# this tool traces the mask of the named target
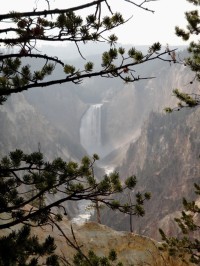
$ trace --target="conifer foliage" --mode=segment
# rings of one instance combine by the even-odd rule
[[[31,236],[30,231],[30,227],[25,224],[18,232],[14,231],[8,235],[0,238],[0,265],[31,265],[29,266],[39,265],[40,261],[40,257],[41,258],[45,256],[44,265],[52,265],[57,266],[59,265],[58,260],[58,256],[54,253],[56,248],[54,241],[54,239],[50,236],[45,239],[43,243],[40,243],[37,236]]]
[[[56,158],[53,162],[44,162],[42,153],[38,152],[26,155],[20,149],[1,159],[0,166],[0,230],[24,225],[20,231],[12,233],[0,238],[0,259],[1,265],[39,265],[39,258],[45,256],[46,260],[46,265],[57,265],[58,261],[58,257],[54,252],[56,247],[53,239],[49,236],[43,244],[39,243],[37,236],[30,236],[30,226],[56,225],[62,219],[63,215],[67,215],[64,203],[72,201],[89,200],[93,202],[98,201],[112,209],[114,209],[124,213],[133,214],[140,216],[144,215],[143,205],[146,200],[150,199],[150,193],[140,194],[140,198],[136,197],[136,202],[133,204],[122,204],[108,196],[119,193],[126,189],[133,189],[136,184],[136,180],[134,176],[128,177],[124,185],[120,182],[119,174],[115,172],[105,176],[99,181],[95,178],[93,166],[98,157],[96,154],[92,159],[85,156],[80,164],[72,161],[66,162],[60,158]],[[45,199],[50,195],[54,195],[59,194],[56,200],[47,203]],[[75,246],[78,250],[81,257],[76,257],[76,260],[82,258],[82,252]],[[5,250],[11,250],[15,251],[8,254]],[[56,262],[51,264],[52,259]]]
[[[46,87],[57,84],[72,82],[78,85],[84,79],[97,76],[104,78],[119,78],[126,82],[133,82],[152,77],[140,76],[135,72],[134,66],[153,60],[174,61],[166,59],[166,54],[170,51],[162,50],[160,43],[154,43],[145,54],[133,47],[128,50],[122,47],[117,48],[116,44],[118,39],[112,30],[126,23],[126,19],[118,12],[114,13],[109,0],[83,1],[84,4],[68,8],[66,2],[64,9],[51,9],[51,2],[45,0],[48,9],[42,10],[32,9],[32,11],[23,13],[12,11],[6,14],[0,14],[0,43],[1,47],[0,54],[0,102],[1,106],[13,93],[20,93],[30,89]],[[42,261],[42,265],[60,265],[60,259],[55,253],[55,244],[53,239],[49,237],[41,243],[36,236],[31,235],[31,226],[43,226],[49,224],[56,226],[62,230],[58,225],[63,215],[67,215],[64,203],[72,201],[88,200],[106,205],[110,208],[131,215],[144,216],[144,202],[150,199],[150,193],[137,193],[134,202],[123,204],[115,200],[110,196],[121,192],[126,189],[133,189],[136,184],[136,178],[132,176],[122,183],[117,172],[103,176],[101,180],[96,179],[93,168],[98,156],[94,154],[93,158],[84,157],[80,163],[71,161],[65,162],[61,158],[57,158],[50,162],[45,161],[42,152],[35,152],[27,154],[20,150],[15,150],[0,159],[0,265],[12,266],[19,265],[41,265],[40,257],[45,257]],[[107,42],[110,48],[103,53],[100,69],[95,67],[94,63],[86,60],[83,68],[77,68],[68,62],[63,62],[62,58],[54,57],[41,53],[37,48],[41,41],[48,43],[74,42],[80,55],[84,59],[79,44],[90,42]],[[153,0],[138,2],[123,0],[120,2],[128,2],[130,6],[143,9],[147,12],[154,12],[146,6]],[[103,266],[110,261],[115,261],[112,251],[109,258],[101,259],[89,252],[89,258],[99,260]],[[52,73],[57,65],[61,66],[63,73],[63,78],[53,78]],[[84,265],[80,261],[83,255],[78,248],[79,256],[74,259],[75,265]],[[39,60],[38,69],[33,69],[31,64],[32,60]],[[76,13],[84,10],[89,11],[85,17]],[[3,229],[12,229],[11,233],[3,236]],[[54,200],[47,201],[47,196]],[[20,228],[17,232],[15,225]],[[9,249],[9,257],[6,255]],[[107,13],[102,12],[106,9]]]
[[[124,185],[120,182],[119,173],[114,172],[109,175],[105,175],[99,182],[96,178],[95,179],[93,165],[98,158],[95,154],[92,159],[85,156],[80,164],[72,161],[66,162],[58,158],[51,162],[44,162],[42,153],[38,152],[27,155],[20,150],[16,150],[15,152],[11,152],[10,155],[3,158],[0,163],[0,176],[1,180],[0,185],[0,214],[6,214],[6,219],[1,219],[0,229],[10,228],[12,226],[20,224],[36,225],[41,226],[49,223],[48,217],[51,215],[58,221],[62,218],[60,214],[51,210],[55,207],[62,209],[63,215],[67,215],[65,208],[62,204],[67,201],[78,201],[86,199],[96,202],[97,201],[102,203],[113,209],[117,209],[122,212],[127,213],[133,213],[139,216],[144,215],[143,205],[145,200],[149,199],[150,195],[147,193],[136,198],[136,203],[131,205],[123,205],[115,200],[109,198],[110,195],[122,192],[125,189],[133,189],[136,184],[136,180],[134,176],[128,177]],[[49,195],[55,195],[60,194],[57,200],[47,204],[44,199]],[[34,207],[27,209],[25,208],[28,204]],[[23,187],[25,187],[25,193]]]
[[[114,47],[118,39],[114,33],[110,33],[113,29],[126,23],[127,22],[119,12],[114,13],[108,0],[98,0],[92,2],[84,3],[83,5],[62,9],[50,9],[41,11],[35,10],[34,11],[21,13],[13,11],[7,14],[0,14],[0,21],[1,25],[0,36],[0,44],[5,48],[14,47],[13,53],[9,53],[2,50],[0,56],[0,103],[3,103],[9,95],[38,87],[47,87],[51,85],[60,84],[68,82],[72,82],[78,84],[84,79],[89,77],[98,76],[109,78],[110,77],[118,77],[122,79],[126,82],[132,82],[151,77],[141,77],[137,75],[132,67],[155,59],[166,60],[165,56],[166,50],[161,51],[161,45],[158,43],[153,44],[145,55],[133,47],[127,50],[122,47],[118,48]],[[102,54],[102,62],[100,71],[95,71],[94,63],[86,60],[84,67],[78,69],[69,63],[62,61],[62,58],[53,57],[38,52],[37,46],[41,41],[49,43],[57,43],[70,42],[75,44],[81,56],[85,59],[79,47],[79,43],[96,42],[106,42],[110,45],[110,49]],[[63,70],[63,78],[57,79],[51,79],[51,75],[57,63]],[[34,58],[43,60],[43,66],[33,71],[31,68],[31,62]],[[94,11],[85,17],[76,14],[77,11],[88,9],[89,7],[93,7]],[[102,11],[103,6],[107,8],[108,14],[104,15]],[[137,7],[143,8],[147,1],[145,1]],[[29,64],[24,63],[24,58],[29,59]],[[130,4],[136,4],[129,0]]]
[[[180,236],[168,237],[161,228],[159,230],[161,235],[164,242],[163,246],[160,248],[163,250],[168,250],[171,256],[178,255],[183,261],[188,262],[189,257],[189,261],[197,265],[200,265],[200,245],[199,234],[200,210],[198,200],[200,193],[200,188],[199,184],[194,183],[194,187],[196,195],[198,196],[196,200],[189,201],[183,197],[183,210],[180,218],[174,218],[181,232]],[[200,19],[199,10],[196,9],[185,13],[187,22],[187,30],[180,29],[179,27],[176,27],[176,34],[181,37],[185,40],[189,40],[192,35],[199,35],[200,31]],[[200,81],[200,45],[199,40],[190,42],[188,50],[190,53],[190,57],[185,60],[185,65],[189,67],[194,73],[194,79],[189,83],[193,83],[195,80]],[[200,94],[192,94],[180,92],[178,89],[174,89],[174,94],[180,101],[177,108],[172,109],[170,108],[166,108],[166,112],[171,112],[175,109],[176,110],[187,107],[189,108],[198,106],[200,102]],[[200,0],[186,0],[193,4],[197,9],[200,5]]]
[[[177,36],[182,38],[184,41],[188,41],[191,38],[195,39],[194,40],[190,42],[188,49],[189,55],[189,57],[185,58],[183,62],[184,65],[188,67],[194,72],[194,76],[190,82],[190,84],[192,84],[196,81],[200,81],[200,45],[198,37],[197,37],[200,33],[200,17],[199,10],[197,9],[200,5],[200,1],[196,0],[187,0],[188,2],[193,4],[195,6],[195,10],[189,11],[185,13],[187,24],[186,30],[176,26],[175,30]],[[164,110],[167,112],[171,112],[174,110],[179,110],[186,107],[190,107],[189,108],[198,106],[200,103],[200,95],[197,93],[185,93],[179,90],[180,89],[176,89],[172,91],[174,95],[179,100],[178,105],[179,106],[173,109],[169,107],[168,107]]]
[[[163,245],[162,250],[168,250],[170,255],[173,256],[175,255],[181,257],[184,262],[188,262],[188,257],[191,262],[199,266],[200,260],[200,250],[199,229],[200,231],[199,221],[200,209],[198,205],[195,201],[189,201],[183,197],[183,205],[184,209],[180,218],[174,218],[181,231],[183,235],[182,237],[167,237],[163,230],[159,229],[161,235],[163,240],[165,241]],[[200,196],[200,185],[194,184],[196,194]]]

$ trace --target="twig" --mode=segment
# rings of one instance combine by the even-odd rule
[[[148,11],[154,13],[155,11],[144,7],[143,4],[147,2],[155,1],[157,0],[146,0],[141,3],[142,4],[137,4],[134,2],[130,0],[123,0],[130,3],[140,8],[146,10],[144,11]]]
[[[75,40],[75,44],[80,55],[85,61],[86,59],[82,54],[78,45],[76,41]]]

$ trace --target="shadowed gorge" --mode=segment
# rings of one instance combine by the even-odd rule
[[[0,183],[0,266],[192,266],[200,264],[200,186],[199,182],[200,170],[200,122],[200,43],[198,39],[200,32],[200,0],[187,0],[177,7],[171,0],[158,1],[154,0],[124,0],[119,3],[113,0],[76,1],[20,0],[13,2],[8,0],[2,5],[0,17]],[[182,20],[180,16],[181,11],[187,26],[182,28]],[[172,37],[168,34],[172,27],[174,32]],[[181,39],[186,46],[182,47]],[[141,41],[143,45],[135,45]],[[189,9],[192,5],[196,10]],[[175,41],[178,36],[179,42]]]
[[[127,85],[113,81],[102,80],[100,85],[107,89],[102,92],[97,82],[89,81],[71,89],[69,86],[51,87],[47,96],[43,90],[30,92],[17,96],[20,100],[15,103],[14,98],[4,105],[2,111],[1,150],[2,154],[15,147],[17,141],[19,146],[23,143],[24,150],[33,151],[38,148],[38,143],[41,143],[41,148],[49,158],[53,158],[58,154],[67,159],[72,158],[79,159],[87,153],[91,156],[94,152],[99,154],[101,159],[97,165],[104,168],[98,173],[98,177],[102,176],[102,171],[117,168],[122,177],[134,174],[138,177],[139,189],[151,191],[152,195],[152,203],[148,203],[147,212],[145,217],[134,223],[134,231],[159,239],[157,227],[160,223],[170,230],[172,218],[167,219],[181,207],[181,200],[183,195],[191,195],[193,182],[197,180],[199,172],[198,159],[199,140],[198,135],[198,109],[168,115],[163,113],[163,108],[169,105],[174,105],[176,101],[171,91],[174,86],[184,87],[190,80],[192,76],[188,69],[181,65],[167,65],[160,62],[154,62],[146,66],[147,73],[157,76],[155,79]],[[120,230],[129,230],[129,218],[118,215],[114,220],[112,214],[102,210],[103,223]],[[88,102],[84,101],[84,93],[89,95],[92,89],[96,99],[101,99],[102,104],[93,102],[95,98],[87,98]],[[198,89],[197,84],[192,84],[193,92]],[[27,130],[32,133],[32,139],[28,138]],[[176,186],[179,186],[179,194],[176,193]],[[180,57],[184,57],[184,52],[180,52]],[[84,212],[85,204],[80,212]],[[25,126],[28,120],[29,127]],[[20,124],[20,130],[16,127]]]

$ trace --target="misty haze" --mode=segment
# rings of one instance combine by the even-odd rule
[[[3,6],[6,14],[0,14],[1,31],[0,108],[0,266],[35,265],[107,266],[128,265],[175,266],[200,265],[199,246],[199,202],[200,186],[198,185],[200,173],[199,161],[200,135],[199,110],[200,53],[199,42],[188,45],[189,41],[197,38],[200,32],[198,11],[185,14],[188,25],[185,31],[174,24],[176,38],[181,39],[177,44],[168,32],[169,43],[165,41],[164,33],[166,25],[161,20],[168,3],[164,1],[160,5],[160,16],[154,10],[155,0],[143,1],[139,4],[135,1],[122,0],[121,14],[119,4],[111,0],[85,1],[79,0],[75,8],[73,1],[61,4],[69,6],[61,10],[54,1],[34,1],[32,9],[26,12],[27,2],[19,0],[23,8],[17,12],[7,12],[7,5]],[[128,7],[139,10],[135,18],[140,17],[141,21],[134,36],[135,25],[131,24],[132,14]],[[172,9],[169,29],[177,16]],[[154,34],[152,26],[156,18],[159,18]],[[127,43],[138,36],[138,41],[132,44]],[[199,1],[186,1],[194,3],[198,9]],[[181,12],[188,8],[187,4],[181,7]],[[160,28],[162,28],[161,44],[159,41]],[[177,20],[182,22],[178,9]],[[150,15],[156,15],[150,23]],[[115,34],[115,30],[119,35],[119,40]],[[151,43],[155,37],[159,40]]]

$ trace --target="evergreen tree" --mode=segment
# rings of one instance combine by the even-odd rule
[[[199,223],[199,219],[200,209],[198,205],[198,197],[197,202],[193,201],[189,201],[183,197],[183,204],[184,210],[183,210],[180,218],[174,218],[183,235],[180,236],[168,237],[161,228],[159,230],[161,235],[164,242],[163,246],[160,248],[163,250],[168,250],[170,255],[178,255],[183,261],[187,262],[189,256],[189,261],[197,265],[200,265],[200,249],[199,230],[200,228]],[[197,9],[185,13],[187,22],[187,30],[180,29],[179,27],[176,27],[176,34],[184,40],[188,40],[193,35],[198,35],[200,32],[200,17],[199,12]],[[195,80],[200,81],[200,45],[199,40],[191,42],[188,49],[190,56],[185,60],[184,64],[190,68],[194,73],[194,78],[190,83],[192,84]],[[198,106],[200,103],[200,98],[199,94],[192,94],[180,92],[178,89],[174,89],[174,94],[180,101],[177,108],[172,109],[170,108],[166,108],[166,112],[171,112],[174,110],[179,110],[182,108],[189,107],[189,108]],[[200,6],[200,0],[186,0],[197,7]],[[199,184],[194,184],[196,194],[200,196],[200,188]]]
[[[115,251],[113,250],[112,249],[109,253],[108,257],[100,257],[96,255],[93,251],[89,251],[87,255],[87,256],[84,257],[81,253],[77,253],[74,257],[74,266],[90,266],[94,265],[103,266],[123,266],[123,264],[122,263],[117,261],[117,255]]]
[[[168,250],[171,256],[177,256],[181,258],[184,262],[188,262],[188,257],[191,262],[198,265],[200,264],[200,249],[199,230],[200,228],[199,223],[199,219],[200,209],[198,205],[195,201],[189,201],[183,198],[183,205],[184,209],[180,218],[174,218],[184,237],[167,237],[163,230],[159,229],[162,238],[165,242],[161,248],[161,250]],[[195,183],[195,193],[200,196],[200,186]]]
[[[154,43],[145,54],[133,47],[127,50],[122,47],[116,49],[117,37],[114,33],[110,34],[110,31],[127,22],[119,12],[113,13],[109,0],[97,0],[87,2],[81,5],[63,9],[52,9],[47,0],[48,9],[40,11],[36,10],[21,13],[13,11],[6,14],[0,14],[1,34],[0,43],[1,47],[0,60],[0,104],[3,104],[10,95],[40,87],[47,87],[51,85],[72,82],[78,85],[83,79],[98,76],[108,78],[119,78],[126,82],[133,82],[150,78],[137,75],[133,67],[155,59],[174,62],[173,58],[169,60],[164,56],[170,51],[162,50],[160,43]],[[45,256],[42,263],[48,265],[56,265],[60,263],[55,253],[56,246],[53,239],[49,237],[41,244],[36,236],[32,236],[30,232],[31,226],[40,226],[51,224],[59,228],[58,223],[66,213],[63,203],[67,201],[78,201],[87,199],[97,204],[101,203],[111,208],[130,215],[144,216],[144,202],[150,198],[150,193],[137,194],[135,200],[125,204],[113,200],[110,196],[121,192],[125,189],[133,189],[137,183],[134,176],[129,177],[123,185],[121,181],[117,172],[105,176],[99,182],[94,175],[93,166],[98,157],[96,154],[92,158],[84,157],[80,163],[71,161],[65,162],[61,158],[57,158],[51,162],[45,162],[41,152],[34,152],[28,155],[19,149],[3,157],[0,162],[0,230],[10,228],[14,232],[0,238],[0,265],[41,265],[41,258]],[[63,42],[71,42],[76,45],[81,57],[83,57],[78,43],[106,41],[110,45],[109,49],[102,54],[102,62],[99,70],[95,70],[93,62],[87,61],[82,69],[78,69],[69,63],[64,63],[61,58],[54,57],[38,52],[37,46],[40,41],[56,43]],[[108,258],[99,258],[91,253],[88,254],[89,259],[97,259],[101,265],[109,265],[110,261],[115,261],[113,251]],[[53,79],[52,74],[57,64],[63,68],[63,78]],[[130,1],[124,0],[147,11],[154,12],[145,5],[154,0],[145,1],[140,4]],[[50,194],[59,194],[59,197],[47,204],[46,196]],[[38,69],[32,71],[31,62],[36,59],[43,63],[38,65]],[[89,11],[86,17],[79,16],[76,12],[85,9]],[[75,265],[86,265],[81,263],[78,255],[74,259]],[[107,8],[109,14],[104,16],[102,7]],[[80,256],[84,256],[78,247],[74,246]],[[91,15],[89,7],[93,7],[95,11]],[[16,224],[20,227],[20,231],[15,231]],[[62,215],[57,209],[63,209]],[[9,249],[9,256],[6,255]]]
[[[49,224],[48,217],[52,215],[57,220],[63,218],[57,213],[52,211],[53,207],[63,208],[63,215],[65,215],[66,211],[62,204],[67,201],[91,200],[93,202],[99,202],[113,209],[117,209],[122,212],[127,213],[133,213],[140,216],[144,214],[143,207],[144,201],[150,198],[150,194],[146,193],[139,198],[136,196],[136,203],[127,205],[121,204],[115,200],[109,198],[110,195],[122,192],[125,188],[133,189],[136,184],[136,179],[133,175],[127,179],[124,185],[122,183],[117,172],[106,175],[99,181],[95,178],[93,168],[94,163],[97,159],[97,155],[93,155],[93,160],[85,156],[80,164],[72,161],[66,162],[60,158],[56,158],[53,162],[44,162],[42,153],[38,152],[27,155],[20,150],[16,150],[15,152],[11,152],[9,156],[2,158],[0,165],[0,214],[6,214],[6,219],[1,219],[0,229],[5,229],[20,224],[27,224],[32,225],[32,223],[39,225]],[[46,204],[45,199],[48,194],[57,194],[61,195],[51,203]],[[34,206],[28,210],[24,207],[28,205]],[[25,194],[23,187],[26,187]]]
[[[51,236],[47,237],[43,243],[40,243],[37,236],[30,236],[30,226],[25,225],[17,232],[14,231],[8,235],[4,236],[0,238],[0,265],[24,265],[34,266],[42,264],[41,258],[46,257],[44,261],[45,261],[45,265],[52,265],[56,266],[59,265],[58,260],[58,255],[54,254],[56,247],[54,240]]]
[[[181,37],[184,41],[188,41],[191,37],[198,36],[200,32],[200,16],[199,11],[200,10],[196,9],[195,10],[189,11],[185,13],[187,24],[186,30],[182,29],[181,28],[177,26],[175,29],[176,33],[177,36]],[[190,84],[192,84],[196,81],[200,81],[200,44],[198,39],[198,37],[196,41],[191,41],[188,48],[189,56],[189,57],[184,59],[183,64],[188,67],[194,72],[194,76],[190,82]],[[189,107],[189,108],[198,106],[200,103],[200,95],[197,93],[184,93],[182,92],[178,89],[174,89],[173,92],[174,96],[179,100],[178,105],[178,107],[174,108],[173,109],[169,107],[165,108],[166,113],[167,112],[171,112],[174,110],[178,110],[178,111],[182,108]],[[200,1],[198,0],[186,0],[196,6],[196,8],[200,6]]]
[[[22,230],[17,233],[15,232],[6,237],[0,238],[0,245],[4,246],[9,245],[15,252],[14,257],[9,259],[14,260],[17,256],[16,264],[9,263],[8,265],[18,265],[18,261],[22,256],[22,260],[26,260],[27,256],[32,254],[27,249],[27,245],[21,243],[26,242],[34,243],[35,250],[31,251],[35,254],[40,251],[40,245],[35,237],[30,237],[28,226],[42,226],[51,224],[54,226],[61,220],[63,215],[67,215],[63,202],[86,200],[94,202],[100,202],[110,208],[124,213],[133,214],[140,216],[144,215],[143,205],[146,200],[150,199],[150,193],[143,193],[140,198],[136,197],[136,202],[133,204],[123,204],[111,198],[110,196],[121,192],[126,189],[133,189],[136,184],[136,180],[134,176],[128,177],[124,185],[120,182],[119,174],[116,172],[106,175],[99,181],[95,178],[93,166],[98,157],[96,154],[92,159],[85,156],[80,164],[72,161],[66,162],[60,158],[56,158],[53,162],[45,162],[42,153],[38,152],[30,154],[25,154],[20,150],[16,150],[1,160],[0,165],[0,230],[12,227],[18,225],[25,225]],[[44,199],[50,194],[60,194],[54,201],[47,203]],[[19,252],[14,247],[18,241],[18,237],[20,240]],[[3,251],[1,254],[3,262],[5,254]],[[46,254],[45,248],[44,252],[38,255],[43,256]],[[30,264],[34,266],[39,264]],[[61,215],[60,209],[63,210]],[[52,257],[47,258],[49,261]],[[44,244],[44,247],[49,247]]]

